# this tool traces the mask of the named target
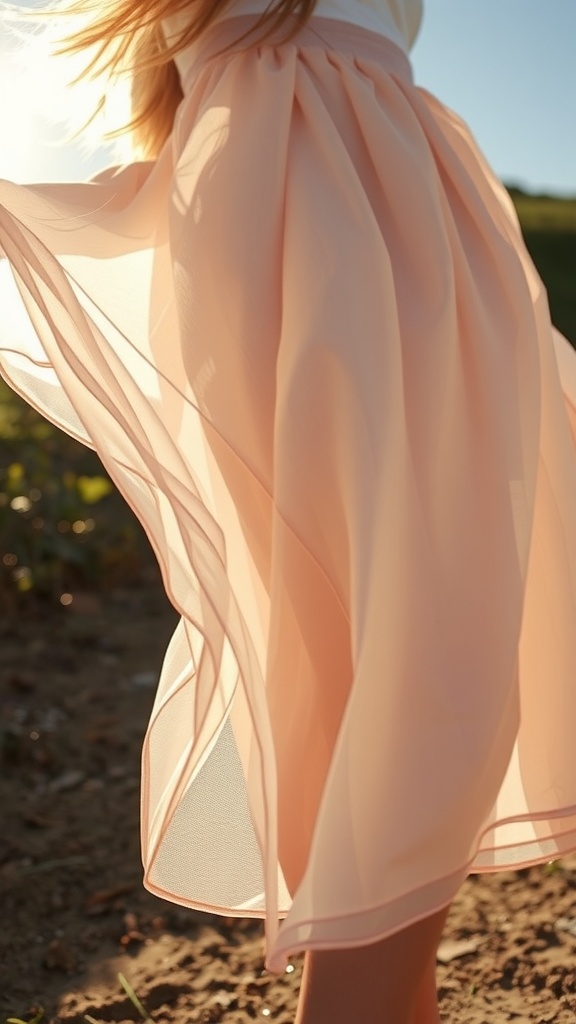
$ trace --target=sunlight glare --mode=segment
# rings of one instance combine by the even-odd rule
[[[18,61],[10,54],[6,52],[3,44],[0,63],[0,94],[3,98],[0,108],[0,177],[21,181],[33,167],[35,144],[38,128],[34,114],[34,100],[30,81],[18,69]]]
[[[129,119],[130,95],[128,83],[119,81],[105,113],[98,117],[86,131],[81,131],[96,107],[103,90],[103,84],[83,78],[79,84],[69,85],[85,66],[86,56],[53,57],[50,51],[55,42],[51,43],[47,32],[22,31],[14,37],[0,25],[0,177],[22,183],[31,182],[85,180],[112,163],[124,162],[128,156],[127,142],[102,145],[103,131],[120,127]]]

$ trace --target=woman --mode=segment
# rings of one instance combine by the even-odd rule
[[[265,11],[264,0],[156,0],[114,0],[94,12],[80,0],[89,22],[69,43],[75,49],[103,46],[96,64],[132,75],[133,139],[146,159],[105,173],[87,185],[0,186],[1,308],[0,367],[13,387],[64,429],[97,449],[108,471],[148,531],[181,622],[169,646],[143,753],[142,828],[146,886],[163,897],[212,911],[266,917],[268,966],[279,971],[290,953],[307,951],[297,1024],[347,1024],[354,1019],[419,1024],[438,1022],[433,956],[450,902],[467,872],[532,864],[576,849],[576,775],[572,755],[576,661],[576,463],[572,433],[574,360],[565,340],[553,335],[544,291],[523,245],[513,208],[460,120],[413,83],[407,53],[422,16],[418,0],[283,0]]]

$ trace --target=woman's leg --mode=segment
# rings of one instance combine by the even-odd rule
[[[409,1024],[441,1024],[441,1020],[438,1005],[436,971],[436,950],[433,955],[426,969],[418,989],[416,998]]]
[[[312,951],[307,953],[296,1020],[295,1024],[366,1024],[436,1024],[439,1019],[433,981],[434,956],[448,912],[447,908],[380,942],[352,949]]]

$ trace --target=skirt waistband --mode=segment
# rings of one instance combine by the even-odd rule
[[[286,25],[265,38],[258,32],[252,32],[259,20],[259,15],[247,14],[227,17],[209,27],[199,41],[194,44],[195,52],[191,64],[182,79],[182,88],[185,93],[191,88],[196,75],[203,64],[217,57],[269,46],[294,46],[298,48],[315,47],[333,51],[356,58],[372,60],[391,73],[413,82],[412,66],[406,53],[385,35],[339,19],[320,17],[313,17],[291,39],[286,39]]]

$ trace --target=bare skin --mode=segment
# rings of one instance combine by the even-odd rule
[[[297,1014],[295,1024],[353,1024],[357,1021],[367,1024],[440,1024],[435,979],[435,954],[448,913],[446,908],[382,941],[369,945],[350,949],[311,951],[307,953]]]
[[[441,1020],[438,1006],[436,972],[436,950],[427,966],[417,992],[415,1002],[409,1024],[441,1024]]]

